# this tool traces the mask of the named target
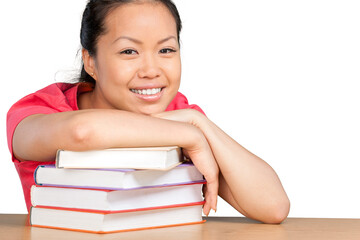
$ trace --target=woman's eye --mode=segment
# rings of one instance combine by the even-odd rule
[[[121,52],[120,53],[120,54],[133,55],[137,53],[135,50],[129,49],[127,49]]]
[[[169,53],[176,52],[176,50],[169,48],[164,48],[166,49],[162,49],[161,48],[160,53],[166,54]]]

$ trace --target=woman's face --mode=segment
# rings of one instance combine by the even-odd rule
[[[106,30],[104,35],[100,36],[97,45],[97,52],[93,62],[96,85],[91,98],[93,108],[109,108],[130,111],[145,114],[155,113],[164,111],[176,94],[180,85],[181,71],[180,54],[175,20],[167,8],[161,4],[144,3],[142,4],[125,4],[111,11],[107,17],[105,23]]]

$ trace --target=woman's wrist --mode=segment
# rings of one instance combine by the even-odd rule
[[[205,115],[196,110],[190,110],[190,112],[191,118],[190,123],[198,128],[199,128],[203,133],[206,128],[207,125],[209,125],[210,121]]]
[[[179,146],[185,149],[192,150],[196,150],[194,149],[200,148],[201,144],[202,146],[206,140],[206,139],[202,131],[197,127],[193,125],[188,123],[184,123],[184,129],[180,132],[182,133],[180,137],[178,138],[180,142]]]
[[[175,128],[175,133],[181,134],[181,137],[177,136],[176,137],[180,142],[184,148],[188,147],[192,147],[197,145],[207,143],[204,129],[207,129],[211,121],[207,119],[207,117],[198,111],[193,109],[183,109],[181,110],[177,110],[158,113],[150,115],[153,117],[171,121],[167,123],[179,124]]]
[[[200,129],[206,138],[208,138],[209,135],[211,135],[211,132],[213,128],[214,123],[208,118],[203,114],[197,111],[196,110],[196,114],[194,114],[193,122],[193,126],[194,125]]]

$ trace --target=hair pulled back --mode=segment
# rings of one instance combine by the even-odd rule
[[[176,23],[177,31],[177,37],[180,44],[180,33],[182,25],[179,13],[174,3],[170,0],[89,0],[83,13],[81,25],[80,35],[80,39],[82,48],[86,49],[91,56],[96,56],[97,48],[96,48],[98,40],[100,36],[106,33],[105,20],[109,13],[116,8],[124,4],[131,3],[138,3],[147,2],[160,3],[164,5],[170,12],[174,18]],[[82,67],[79,79],[79,82],[87,82],[91,83],[95,85],[95,81],[85,70],[83,62]]]

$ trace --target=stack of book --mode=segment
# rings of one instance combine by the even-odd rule
[[[44,165],[37,168],[34,175],[36,185],[32,186],[31,193],[32,207],[30,213],[30,224],[33,226],[102,233],[125,231],[199,223],[203,222],[202,217],[202,207],[204,203],[202,193],[202,187],[205,182],[202,175],[191,162],[184,163],[180,147],[162,147],[160,148],[137,148],[117,149],[81,152],[59,151],[56,160],[56,165]]]

